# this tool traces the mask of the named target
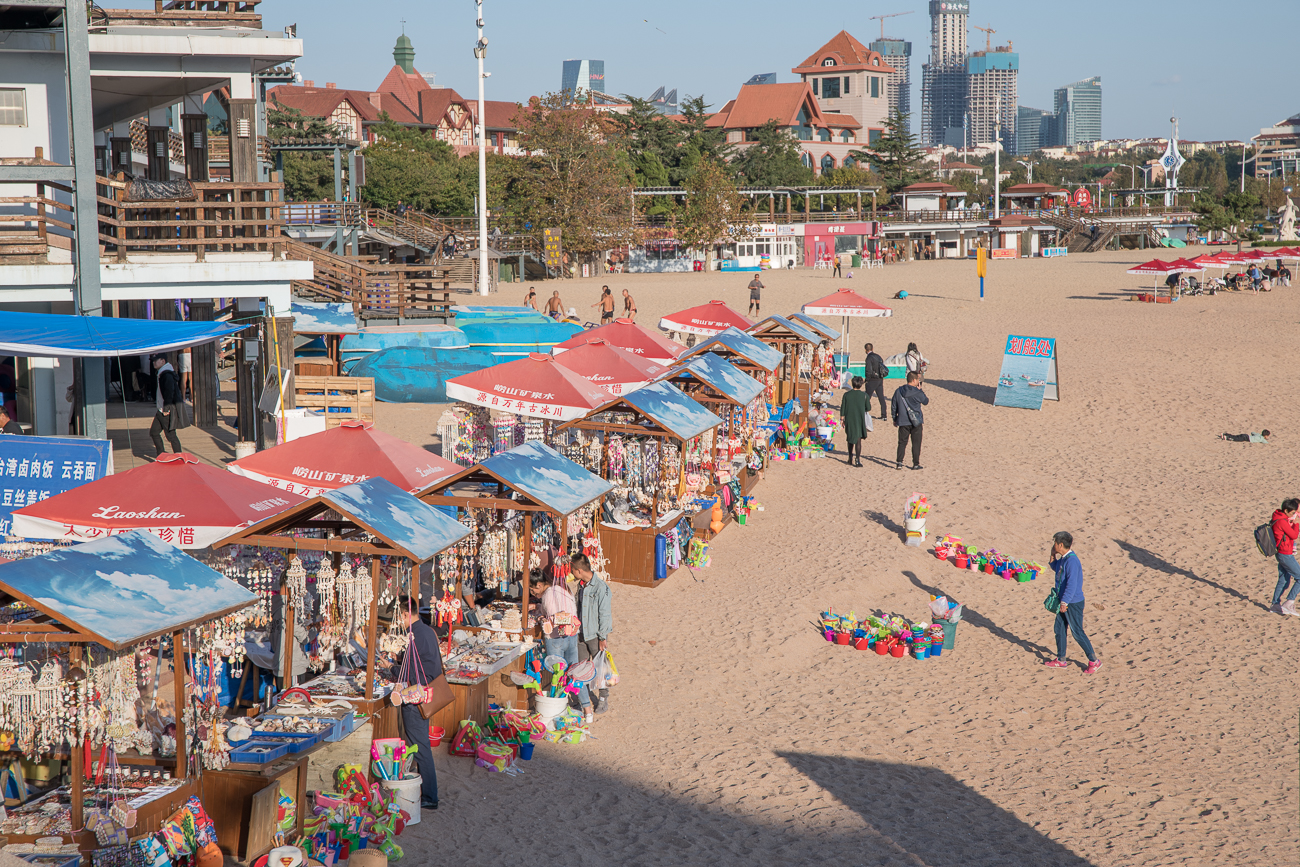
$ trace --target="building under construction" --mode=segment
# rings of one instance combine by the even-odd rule
[[[968,0],[930,0],[929,11],[931,18],[931,54],[922,71],[922,116],[921,139],[925,146],[943,145],[962,146],[964,137],[964,119],[968,97],[967,46]]]

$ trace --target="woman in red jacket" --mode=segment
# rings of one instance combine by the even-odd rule
[[[1276,559],[1278,563],[1278,581],[1273,597],[1271,611],[1300,617],[1295,601],[1300,592],[1300,566],[1294,556],[1295,541],[1300,534],[1300,525],[1297,521],[1297,512],[1300,508],[1300,499],[1291,498],[1284,501],[1279,509],[1274,512],[1271,521],[1277,550]],[[1285,601],[1281,600],[1285,591],[1290,583],[1290,590]]]

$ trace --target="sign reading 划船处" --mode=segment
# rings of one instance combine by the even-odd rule
[[[12,530],[12,512],[106,476],[112,473],[112,454],[110,441],[68,438],[3,435],[0,439],[0,536],[10,535]]]
[[[1059,400],[1056,347],[1055,340],[1051,338],[1010,335],[1007,339],[1001,371],[993,405],[1037,409],[1041,409],[1043,400]]]

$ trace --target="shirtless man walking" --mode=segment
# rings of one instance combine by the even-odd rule
[[[558,290],[554,290],[552,295],[547,301],[545,307],[546,314],[557,320],[561,318],[563,310],[563,304],[559,295]]]
[[[624,317],[634,322],[637,312],[636,302],[627,289],[623,289],[622,293],[624,301]]]
[[[590,307],[595,307],[599,306],[601,310],[601,325],[613,320],[614,312],[614,301],[610,288],[606,285],[602,287],[602,293],[598,301]]]

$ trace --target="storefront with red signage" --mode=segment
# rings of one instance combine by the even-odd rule
[[[859,254],[865,258],[874,252],[875,244],[881,236],[881,223],[877,221],[849,223],[804,223],[804,263],[813,267],[817,262],[832,263],[834,258],[842,253]]]

